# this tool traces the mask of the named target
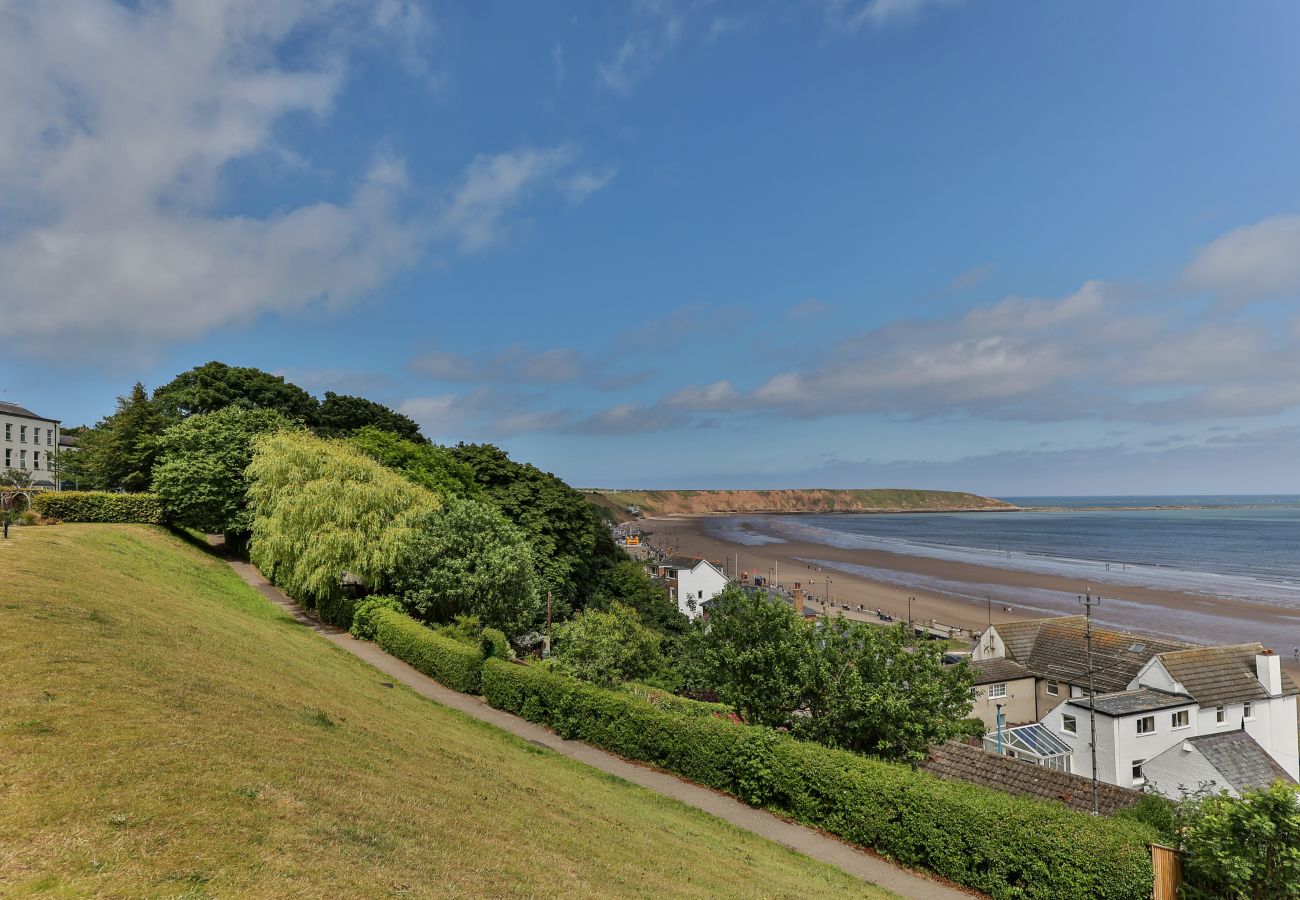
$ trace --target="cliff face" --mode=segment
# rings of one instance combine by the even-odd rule
[[[644,515],[698,515],[735,512],[766,513],[804,513],[849,512],[860,513],[946,511],[1007,510],[1016,508],[1002,501],[962,492],[897,489],[792,489],[751,491],[589,491],[592,501],[604,506],[615,505],[622,509],[636,505]]]

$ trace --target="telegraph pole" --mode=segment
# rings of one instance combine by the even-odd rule
[[[1093,598],[1087,586],[1085,596],[1079,599],[1085,606],[1086,621],[1085,636],[1086,640],[1090,730],[1090,740],[1092,779],[1092,815],[1099,815],[1098,777],[1095,723],[1095,700],[1093,660],[1092,655],[1092,612],[1094,606],[1100,605],[1100,598]]]

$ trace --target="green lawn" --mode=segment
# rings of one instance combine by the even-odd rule
[[[226,566],[156,527],[63,525],[14,529],[0,556],[0,895],[367,897],[376,896],[889,896],[848,876],[698,812],[578,764],[423,699],[288,619],[240,581]]]

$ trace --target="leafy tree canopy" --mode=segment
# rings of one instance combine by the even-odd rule
[[[529,537],[489,503],[452,498],[438,512],[424,515],[406,535],[395,563],[385,578],[390,590],[399,596],[413,614],[428,621],[446,623],[459,616],[471,616],[512,636],[521,633],[536,621],[540,610],[539,589]]]
[[[614,688],[625,682],[640,679],[662,667],[661,636],[642,624],[635,610],[615,602],[608,610],[588,609],[557,629],[555,635],[553,666],[566,673],[606,688]]]
[[[210,532],[223,532],[229,541],[240,544],[252,527],[252,515],[247,506],[248,478],[245,471],[252,460],[254,439],[259,435],[279,431],[290,424],[278,411],[231,406],[210,413],[191,416],[167,429],[159,440],[161,455],[153,471],[153,490],[164,498],[170,515],[177,523]]]
[[[388,467],[397,470],[412,481],[442,496],[470,498],[484,497],[484,493],[475,478],[475,471],[448,449],[431,443],[417,443],[376,427],[368,426],[360,429],[350,438],[350,442],[365,454]]]
[[[644,624],[667,635],[679,635],[685,633],[690,621],[680,610],[665,588],[650,578],[642,564],[633,560],[621,560],[608,568],[602,573],[593,606],[607,610],[613,603],[620,603],[635,610]]]
[[[1238,900],[1277,900],[1300,897],[1300,798],[1294,787],[1278,781],[1270,789],[1247,791],[1238,799],[1224,793],[1197,796],[1183,804],[1183,846],[1185,851],[1183,896],[1203,900],[1230,898]]]
[[[544,591],[553,591],[557,618],[567,618],[571,611],[583,608],[594,597],[603,572],[624,557],[610,533],[581,494],[552,474],[544,472],[531,465],[515,462],[502,450],[490,444],[461,444],[452,450],[453,455],[472,469],[477,483],[506,516],[530,536]]]
[[[361,397],[337,394],[327,391],[317,411],[316,426],[317,433],[327,437],[346,437],[364,428],[374,428],[393,433],[404,440],[424,445],[428,441],[421,433],[417,424],[414,420],[381,404]]]
[[[85,487],[135,492],[148,490],[159,451],[158,440],[166,423],[158,408],[151,402],[143,384],[136,382],[129,395],[117,398],[117,410],[81,434],[77,452],[61,454],[61,479],[77,479]]]
[[[153,396],[160,412],[171,419],[213,412],[224,407],[235,405],[251,408],[277,410],[289,419],[312,425],[316,423],[318,403],[310,394],[282,378],[255,368],[236,367],[213,361],[184,372],[167,384],[156,389]]]

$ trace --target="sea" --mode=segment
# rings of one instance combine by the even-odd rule
[[[846,549],[867,549],[1069,578],[1105,594],[1106,585],[1148,587],[1216,598],[1229,597],[1280,612],[1300,609],[1300,495],[1232,496],[1004,497],[1022,509],[1012,512],[867,514],[739,515],[702,520],[705,529],[718,537],[748,545],[798,541]],[[1277,618],[1285,633],[1259,634],[1260,625],[1237,623],[1207,607],[1206,613],[1182,612],[1175,618],[1130,601],[1103,601],[1101,622],[1200,641],[1261,640],[1290,656],[1300,633],[1288,616]],[[803,561],[903,587],[935,592],[982,603],[988,595],[1028,612],[1059,614],[1079,611],[1076,596],[1048,590],[983,585],[809,556]]]

